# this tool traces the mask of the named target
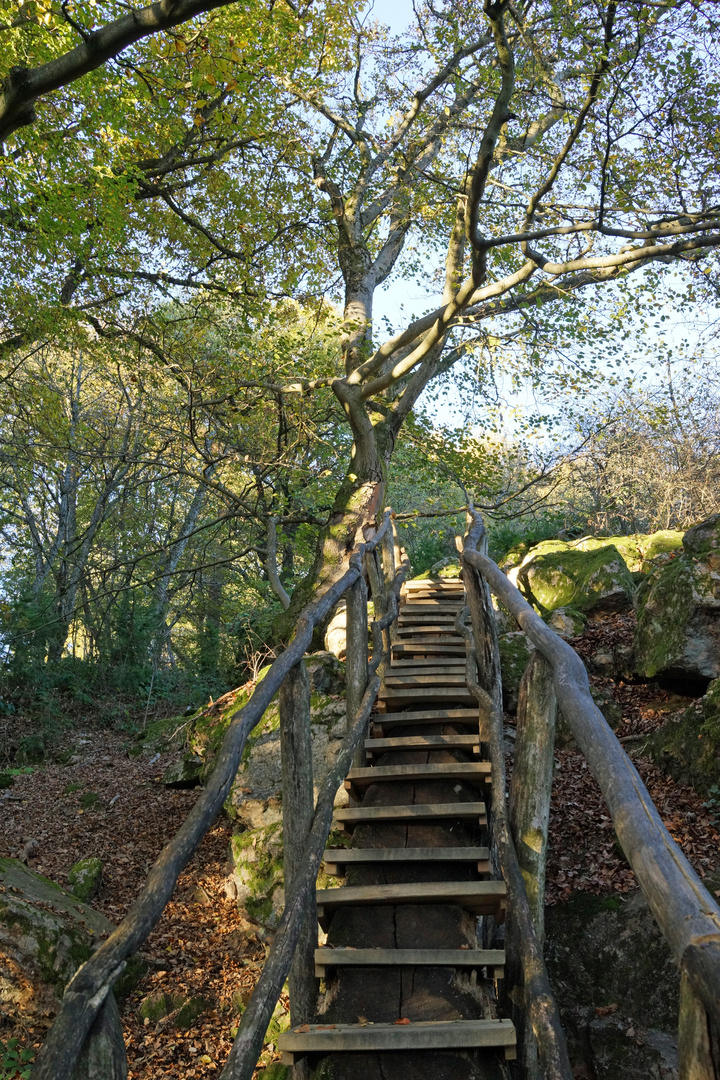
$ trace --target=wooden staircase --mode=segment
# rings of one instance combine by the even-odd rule
[[[317,892],[318,920],[327,933],[327,944],[315,952],[315,974],[326,981],[322,1016],[281,1036],[278,1043],[288,1065],[308,1055],[313,1068],[322,1064],[318,1076],[344,1080],[482,1080],[507,1075],[501,1061],[515,1056],[516,1033],[512,1022],[497,1015],[495,980],[502,978],[505,956],[501,949],[479,947],[478,918],[483,922],[482,940],[490,944],[492,926],[503,922],[506,886],[492,877],[484,794],[491,780],[489,763],[480,759],[484,727],[464,679],[464,642],[453,626],[465,599],[461,580],[412,581],[405,587],[398,627],[369,739],[365,741],[366,766],[351,770],[345,783],[352,805],[335,811],[335,826],[347,835],[352,846],[326,849],[325,872],[345,879],[343,886]]]

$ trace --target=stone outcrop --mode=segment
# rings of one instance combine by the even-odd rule
[[[546,908],[546,956],[549,974],[559,1003],[575,1075],[600,1080],[678,1080],[678,1058],[676,1040],[679,993],[679,973],[640,891],[624,901],[614,897],[598,898],[586,893],[576,893],[569,901]]]
[[[720,784],[720,678],[710,683],[706,695],[697,703],[672,715],[664,724],[649,735],[642,748],[642,753],[658,764],[666,773],[679,782],[691,785],[700,795],[717,797]]]
[[[669,562],[653,570],[641,586],[637,598],[638,619],[635,640],[635,671],[646,679],[657,676],[686,680],[708,680],[720,677],[720,515],[716,515],[690,529],[684,536],[682,551]]]
[[[47,878],[31,870],[19,860],[1,858],[0,863],[0,1017],[16,1026],[48,1026],[55,1014],[67,983],[98,946],[116,927],[104,916]],[[100,1075],[116,1077],[113,1071],[93,1072],[94,1062],[118,1057],[113,1050],[118,1038],[122,1041],[119,1016],[113,995],[111,995],[98,1026],[98,1036],[86,1050],[77,1073],[78,1080]],[[125,973],[115,986],[115,993],[121,997],[130,991],[146,966],[135,957],[129,963]]]
[[[568,546],[563,550],[542,551],[551,541],[532,549],[519,566],[509,572],[508,576],[541,614],[560,608],[570,608],[581,612],[626,610],[632,606],[635,586],[627,566],[618,549],[612,544],[606,542],[589,550]]]

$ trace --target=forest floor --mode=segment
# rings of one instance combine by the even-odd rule
[[[217,1076],[232,1043],[239,1014],[256,981],[269,945],[268,935],[226,895],[227,856],[232,824],[221,816],[183,874],[163,917],[143,950],[149,971],[122,1007],[130,1080],[169,1080]],[[150,866],[190,810],[198,792],[167,789],[161,779],[172,755],[128,756],[128,737],[89,726],[68,738],[73,754],[68,764],[44,764],[19,778],[4,798],[0,856],[27,857],[28,865],[64,886],[68,869],[78,859],[96,855],[104,862],[103,889],[93,904],[115,923],[121,920],[140,888]],[[550,832],[547,902],[561,902],[578,889],[603,894],[632,892],[637,882],[620,851],[601,794],[581,755],[573,749],[557,750]],[[720,834],[712,815],[692,789],[674,783],[649,762],[633,758],[669,830],[701,876],[720,869]],[[635,737],[665,721],[667,707],[681,708],[692,702],[650,684],[634,684],[591,676],[591,681],[614,695],[624,711],[618,734],[632,756]],[[159,991],[176,992],[188,998],[204,998],[207,1007],[191,1029],[143,1023],[138,1010],[142,999]],[[626,641],[632,630],[632,617],[617,615],[595,620],[583,636],[572,643],[582,655]],[[39,1044],[44,1032],[39,1027],[18,1033],[25,1044]]]

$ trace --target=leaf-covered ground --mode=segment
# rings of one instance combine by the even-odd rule
[[[172,1080],[217,1076],[229,1049],[242,1005],[252,990],[268,948],[262,931],[225,893],[230,822],[220,817],[182,877],[175,895],[143,952],[149,963],[148,973],[122,1009],[131,1080]],[[32,774],[18,777],[14,786],[0,796],[4,826],[0,843],[0,855],[28,858],[30,867],[65,885],[69,867],[80,857],[99,856],[105,863],[103,890],[94,904],[113,921],[120,921],[142,884],[147,870],[193,805],[196,792],[165,789],[161,779],[169,756],[129,757],[123,737],[99,729],[72,735],[73,758],[69,763],[38,766]],[[548,902],[559,903],[577,889],[602,894],[633,891],[637,884],[616,842],[613,829],[598,788],[580,754],[572,749],[556,750],[548,875]],[[649,761],[634,760],[667,826],[701,876],[720,869],[720,834],[702,800],[691,790],[669,780]],[[622,706],[622,718],[617,733],[632,756],[640,736],[663,722],[668,712],[691,702],[658,688],[594,675],[590,680]],[[162,990],[205,999],[207,1008],[192,1027],[182,1031],[171,1023],[145,1024],[138,1013],[141,999]],[[624,648],[632,637],[632,616],[607,616],[594,622],[574,644],[585,657]],[[40,1042],[43,1032],[37,1028],[22,1034],[26,1042]]]
[[[142,951],[149,964],[147,975],[122,1008],[131,1080],[160,1080],[217,1075],[229,1049],[243,999],[248,997],[267,953],[260,929],[225,893],[230,822],[220,817],[182,876],[161,922]],[[196,798],[196,791],[171,791],[160,781],[169,757],[128,757],[122,737],[90,730],[74,739],[76,761],[66,765],[42,765],[30,775],[18,776],[0,810],[5,818],[0,845],[0,855],[18,858],[30,850],[29,866],[65,886],[69,867],[81,857],[98,856],[104,861],[104,886],[94,905],[113,921],[120,921],[141,887],[149,867],[180,824]],[[142,998],[159,991],[178,992],[188,998],[205,998],[207,1009],[192,1027],[184,1031],[171,1024],[144,1024],[138,1010]],[[39,1028],[20,1033],[24,1042],[39,1042],[44,1034]]]

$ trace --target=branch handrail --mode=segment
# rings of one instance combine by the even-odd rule
[[[396,572],[391,588],[389,610],[379,619],[372,622],[373,649],[369,669],[369,678],[363,697],[331,771],[327,774],[318,798],[311,828],[301,861],[304,869],[287,901],[268,957],[242,1017],[235,1041],[219,1080],[251,1080],[272,1014],[288,973],[300,932],[302,922],[320,866],[332,821],[335,795],[340,784],[347,774],[358,746],[366,731],[367,722],[380,686],[380,679],[376,672],[385,655],[382,633],[397,617],[399,593],[409,566],[407,557]]]
[[[128,958],[141,947],[160,918],[175,888],[178,878],[216,818],[232,787],[248,737],[260,720],[291,669],[301,661],[311,643],[314,629],[329,613],[343,595],[363,575],[362,556],[375,550],[390,526],[390,512],[386,511],[381,525],[372,537],[357,547],[350,557],[348,570],[320,597],[305,607],[298,618],[292,641],[273,663],[245,706],[234,714],[223,739],[215,766],[206,786],[178,831],[164,848],[149,872],[144,886],[125,918],[110,936],[78,970],[67,986],[54,1022],[37,1056],[33,1071],[33,1080],[69,1080],[90,1030],[115,982],[124,970]]]
[[[463,553],[464,562],[479,572],[553,669],[555,690],[559,706],[603,794],[623,850],[678,965],[715,1025],[720,1026],[720,909],[666,829],[638,773],[591,697],[586,669],[575,651],[546,625],[491,558],[468,548]],[[475,511],[472,531],[477,539],[484,530],[481,517]]]
[[[537,937],[523,878],[511,832],[506,801],[506,779],[502,706],[496,695],[481,687],[478,682],[476,644],[484,614],[478,580],[468,565],[465,575],[467,603],[456,618],[455,628],[464,638],[466,645],[466,679],[468,687],[487,717],[488,725],[488,744],[493,778],[491,793],[493,839],[508,892],[508,901],[515,931],[514,938],[522,974],[522,991],[525,1012],[534,1036],[540,1075],[547,1080],[571,1080],[573,1074],[559,1012],[545,964],[542,947]],[[477,530],[472,527],[466,535],[461,554],[467,564],[479,538]],[[473,631],[464,624],[468,612],[472,617]]]

